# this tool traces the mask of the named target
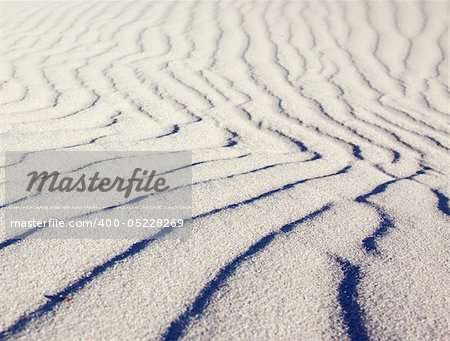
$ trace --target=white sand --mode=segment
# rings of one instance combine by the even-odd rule
[[[115,240],[0,240],[0,337],[55,340],[145,339],[289,340],[352,339],[449,340],[449,213],[449,156],[448,1],[295,2],[185,2],[94,2],[0,2],[0,130],[2,151],[81,150],[147,150],[158,151],[193,150],[194,171],[192,239],[184,240],[147,241]]]

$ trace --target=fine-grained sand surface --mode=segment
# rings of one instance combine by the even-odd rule
[[[189,226],[193,236],[185,240],[78,240],[0,239],[0,338],[62,340],[185,339],[200,340],[449,340],[449,249],[449,162],[448,1],[248,2],[185,1],[179,2],[146,2],[0,2],[0,138],[2,151],[36,152],[45,150],[90,151],[193,151],[193,219]],[[4,196],[6,180],[3,173],[0,188]],[[11,203],[2,200],[1,212]]]

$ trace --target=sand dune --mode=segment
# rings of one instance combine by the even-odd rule
[[[159,240],[151,236],[142,240],[41,240],[33,238],[34,230],[23,236],[0,239],[0,338],[76,340],[112,339],[338,340],[449,340],[449,147],[448,1],[250,2],[206,1],[154,2],[0,2],[0,130],[2,151],[22,151],[25,156],[48,150],[89,151],[193,151],[193,216],[188,225],[193,237],[183,240]],[[2,213],[13,203],[3,200]],[[1,190],[4,196],[6,179],[3,174]]]

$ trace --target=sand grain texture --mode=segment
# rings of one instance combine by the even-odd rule
[[[62,340],[162,339],[273,340],[449,340],[449,153],[448,2],[442,1],[222,2],[211,1],[157,2],[0,2],[0,129],[2,150],[22,151],[27,155],[45,150],[193,151],[193,237],[186,240],[71,240],[1,239],[0,249],[0,338]]]

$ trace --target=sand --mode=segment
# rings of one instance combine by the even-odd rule
[[[2,151],[21,151],[26,155],[47,150],[84,151],[193,151],[193,219],[189,222],[190,239],[43,240],[30,236],[0,239],[0,339],[93,340],[174,340],[178,339],[207,340],[449,340],[449,198],[449,154],[448,1],[251,2],[247,1],[121,2],[0,2],[0,130]],[[3,172],[0,189],[4,198],[6,180]],[[4,199],[0,209],[2,215],[11,203]]]

